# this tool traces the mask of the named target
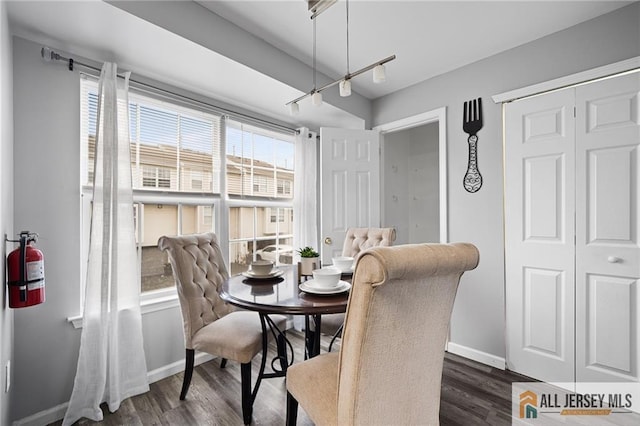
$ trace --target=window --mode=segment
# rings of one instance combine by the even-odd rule
[[[292,186],[292,182],[289,180],[282,179],[278,179],[277,184],[277,193],[278,195],[287,196],[292,196],[292,191],[291,193]]]
[[[270,209],[270,222],[272,223],[276,223],[276,221],[280,222],[284,222],[285,214],[285,213],[284,209]]]
[[[158,167],[143,166],[143,174],[142,187],[147,188],[164,188],[171,189],[171,170],[166,168]]]
[[[279,263],[291,264],[293,256],[293,224],[292,220],[285,220],[285,218],[292,218],[292,208],[257,207],[231,207],[229,214],[230,248],[230,255],[229,260],[231,269],[230,274],[236,274],[246,271],[253,259],[267,259]],[[272,256],[265,256],[265,250],[275,252]],[[283,218],[276,222],[275,218]]]
[[[267,188],[267,178],[263,176],[254,176],[253,179],[253,191],[252,195],[256,195],[267,196],[269,195]]]
[[[292,263],[293,251],[291,246],[293,241],[293,203],[294,146],[292,137],[234,121],[228,120],[226,124],[226,139],[227,185],[229,197],[229,248],[230,252],[229,261],[232,274],[246,271],[252,259],[265,258],[278,263]],[[250,200],[250,206],[245,202],[239,200]],[[274,200],[278,206],[273,207]]]
[[[161,100],[142,94],[130,89],[129,110],[136,242],[139,250],[142,293],[175,287],[167,256],[157,248],[157,239],[163,235],[178,235],[211,231],[221,233],[220,226],[228,227],[229,241],[220,241],[223,251],[228,253],[229,268],[232,275],[246,270],[252,259],[266,257],[280,263],[291,263],[292,259],[294,150],[293,135],[264,129],[219,116],[200,107],[192,108],[179,99]],[[81,82],[82,163],[83,205],[84,224],[89,223],[94,154],[97,111],[97,82],[91,77],[83,75]],[[221,223],[216,212],[224,208],[229,218],[228,223]],[[228,194],[221,194],[220,179],[226,179]],[[226,135],[226,153],[222,152],[222,135]],[[88,226],[85,225],[85,239],[88,244]]]
[[[248,125],[228,120],[226,130],[226,137],[227,183],[229,195],[244,197],[248,196],[259,197],[293,199],[293,191],[292,193],[294,170],[294,146],[291,138]]]

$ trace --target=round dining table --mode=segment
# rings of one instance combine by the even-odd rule
[[[298,265],[280,265],[273,272],[274,277],[257,279],[252,277],[250,273],[245,273],[232,276],[223,282],[220,297],[227,302],[243,309],[259,312],[263,324],[267,324],[273,329],[274,324],[267,316],[271,314],[294,315],[305,315],[305,334],[306,356],[312,357],[320,353],[320,342],[321,316],[325,314],[345,313],[347,305],[350,285],[344,285],[345,290],[334,294],[306,292],[300,289],[300,284],[304,284],[308,277],[301,274]],[[348,283],[351,279],[351,275],[342,275],[341,280]],[[284,336],[284,330],[277,330],[278,334]],[[314,328],[309,326],[312,319]]]

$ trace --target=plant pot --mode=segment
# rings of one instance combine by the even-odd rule
[[[301,267],[300,271],[301,275],[312,275],[312,270],[320,268],[320,257],[302,257],[301,260]]]

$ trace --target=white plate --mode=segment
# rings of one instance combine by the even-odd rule
[[[242,271],[242,275],[248,278],[257,279],[269,279],[273,278],[278,277],[284,273],[284,271],[280,269],[276,269],[274,270],[273,270],[269,273],[265,275],[259,275],[250,270],[243,272]]]
[[[351,288],[351,284],[345,281],[340,281],[336,287],[330,288],[319,287],[316,285],[314,285],[314,280],[307,280],[299,285],[300,290],[308,293],[317,294],[321,294],[325,295],[342,293],[349,290]]]

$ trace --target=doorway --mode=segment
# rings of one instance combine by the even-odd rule
[[[381,135],[381,217],[383,225],[396,228],[396,244],[447,242],[447,213],[446,128],[446,111],[444,107],[436,110],[425,113],[376,127]]]

